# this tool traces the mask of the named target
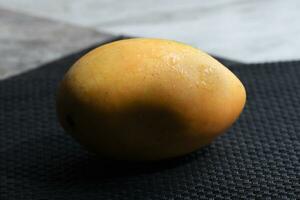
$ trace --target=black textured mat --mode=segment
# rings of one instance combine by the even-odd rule
[[[65,71],[84,51],[51,63],[32,71],[0,82],[0,200],[15,199],[80,199],[84,200],[91,199],[206,199],[300,199],[300,62],[286,62],[263,64],[244,65],[225,61],[244,83],[248,92],[247,103],[243,114],[230,130],[207,147],[187,156],[169,161],[149,164],[139,164],[98,160],[92,155],[83,150],[71,137],[65,134],[56,121],[55,104],[55,94],[57,86]]]

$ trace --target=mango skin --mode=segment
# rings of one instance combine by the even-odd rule
[[[149,161],[165,159],[180,156],[194,151],[208,144],[215,138],[220,135],[233,124],[240,114],[246,101],[246,94],[244,86],[234,74],[211,56],[193,47],[173,41],[158,39],[139,38],[117,41],[99,47],[91,51],[78,60],[67,72],[60,85],[57,98],[57,114],[62,127],[84,146],[89,150],[101,156],[121,160]]]

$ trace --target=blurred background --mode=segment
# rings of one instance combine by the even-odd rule
[[[44,63],[121,34],[127,36],[167,38],[187,43],[214,55],[249,63],[285,60],[295,60],[300,58],[300,1],[294,0],[216,0],[212,1],[196,0],[128,0],[124,1],[108,0],[0,0],[0,78],[4,78],[35,67]]]

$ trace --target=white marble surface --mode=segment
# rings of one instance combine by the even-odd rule
[[[216,0],[212,1],[196,0],[128,0],[124,1],[112,0],[45,0],[41,1],[33,0],[0,0],[0,6],[11,9],[20,11],[34,15],[46,17],[79,25],[91,27],[102,31],[148,37],[157,37],[173,39],[191,44],[211,53],[222,56],[248,62],[274,61],[279,60],[300,59],[300,0]]]
[[[107,34],[102,34],[94,30],[87,29],[55,21],[30,16],[7,10],[0,9],[0,80],[34,68],[40,65],[84,48],[90,45],[109,39],[112,36]]]

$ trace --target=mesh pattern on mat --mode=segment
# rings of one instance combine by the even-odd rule
[[[248,100],[245,110],[239,119],[227,133],[216,140],[210,145],[190,155],[173,160],[149,164],[116,162],[97,159],[92,155],[82,149],[72,138],[65,134],[56,121],[55,106],[55,94],[58,83],[65,71],[83,52],[46,65],[36,70],[0,82],[0,199],[125,199],[205,199],[209,198],[234,199],[267,199],[300,199],[300,100],[300,62],[288,62],[248,65],[238,64],[230,67],[240,78],[246,86],[248,94]]]

